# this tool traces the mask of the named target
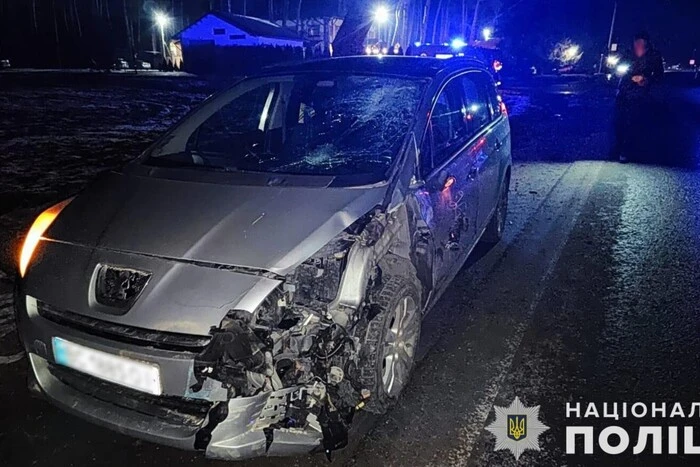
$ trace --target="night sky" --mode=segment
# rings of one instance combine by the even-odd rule
[[[116,55],[124,55],[127,45],[123,17],[123,0],[105,0],[100,3],[109,5],[111,20],[106,16],[94,17],[94,2],[61,0],[55,3],[57,8],[63,8],[54,19],[52,4],[46,0],[37,0],[37,29],[32,29],[31,2],[0,1],[0,58],[11,58],[17,66],[80,66],[90,59],[105,55],[110,63]],[[614,0],[483,0],[479,27],[494,26],[497,34],[515,57],[546,57],[555,42],[568,38],[581,45],[587,66],[596,62],[606,46]],[[624,50],[629,48],[634,32],[647,29],[669,64],[686,63],[700,45],[700,0],[620,0],[614,38]],[[171,11],[174,17],[173,33],[185,22],[192,21],[208,10],[210,4],[226,6],[227,0],[140,0],[128,0],[132,25],[138,13],[141,23],[139,50],[151,48],[152,23],[150,17],[155,9]],[[302,0],[303,15],[334,15],[341,1],[335,0]],[[248,14],[267,17],[267,0],[248,0]],[[75,5],[80,14],[82,29],[78,35],[71,13],[64,13],[65,5]],[[391,5],[393,0],[364,0],[370,9],[381,3]],[[243,0],[230,0],[236,12],[240,12]],[[297,1],[290,0],[290,17],[295,17]],[[281,11],[282,0],[275,0],[276,8]],[[60,47],[55,46],[55,35],[60,38]],[[500,14],[496,15],[494,5],[500,5]],[[450,0],[456,8],[461,0]],[[346,5],[352,0],[344,0]]]
[[[500,33],[505,36],[511,34],[526,41],[537,42],[567,38],[581,44],[588,58],[594,57],[605,49],[613,10],[614,0],[583,0],[575,1],[553,0],[504,0],[504,5],[516,5],[498,26],[505,28]],[[641,30],[647,30],[670,64],[683,60],[685,64],[692,54],[694,49],[700,46],[700,0],[619,0],[617,18],[613,42],[618,42],[623,49],[629,48],[635,33]]]

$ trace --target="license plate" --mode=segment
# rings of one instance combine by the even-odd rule
[[[60,364],[103,380],[151,394],[156,395],[161,395],[162,391],[158,366],[154,364],[138,361],[93,349],[57,337],[53,337],[52,341],[55,361]]]

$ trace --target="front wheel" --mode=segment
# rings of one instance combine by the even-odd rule
[[[420,309],[420,299],[415,285],[406,278],[396,276],[390,278],[384,283],[376,301],[380,311],[368,324],[363,339],[358,378],[360,385],[370,391],[370,398],[365,408],[369,412],[381,414],[386,412],[392,401],[396,399],[408,383],[413,366],[420,337],[422,316]]]

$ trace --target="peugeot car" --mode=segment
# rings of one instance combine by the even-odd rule
[[[350,57],[281,65],[253,76],[206,100],[134,161],[93,181],[78,195],[46,209],[30,227],[20,253],[16,297],[18,324],[31,366],[30,388],[57,406],[97,424],[152,442],[203,452],[210,458],[229,459],[333,451],[346,445],[349,427],[358,410],[381,413],[393,404],[410,379],[423,320],[479,241],[497,243],[504,231],[511,171],[510,129],[506,109],[486,68],[478,62],[414,57]]]

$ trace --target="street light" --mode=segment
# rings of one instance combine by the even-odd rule
[[[154,15],[154,20],[161,30],[169,24],[170,20],[170,19],[167,15],[162,12],[157,11]]]
[[[375,8],[373,16],[375,22],[379,24],[383,24],[387,23],[390,19],[390,12],[388,7],[384,5],[380,5]]]
[[[484,38],[485,41],[489,41],[492,38],[493,32],[492,28],[488,27],[487,27],[482,30],[482,34]]]
[[[161,37],[161,44],[163,57],[165,60],[166,53],[166,49],[165,36],[164,29],[169,25],[171,20],[165,13],[158,11],[154,12],[154,20],[156,24],[159,28]]]

